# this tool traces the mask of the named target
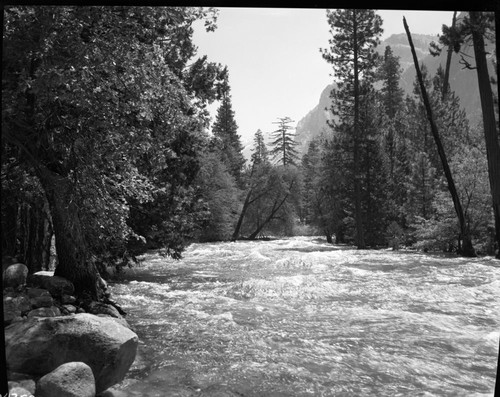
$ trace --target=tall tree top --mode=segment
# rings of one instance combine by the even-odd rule
[[[278,122],[272,122],[279,125],[278,129],[272,132],[272,136],[274,139],[271,144],[273,148],[272,147],[271,153],[277,162],[283,164],[283,166],[296,165],[298,158],[298,153],[295,147],[297,143],[294,138],[294,134],[289,131],[295,128],[289,124],[295,122],[289,117],[278,118]]]
[[[347,73],[352,74],[352,68],[349,66],[356,60],[345,55],[355,53],[357,58],[359,70],[361,74],[366,70],[371,69],[374,61],[378,56],[374,49],[380,42],[380,36],[383,32],[382,25],[382,18],[371,9],[337,9],[335,10],[327,10],[327,18],[332,36],[329,40],[330,48],[321,50],[322,55],[325,60],[333,65],[334,72],[337,77]]]
[[[265,164],[269,162],[268,155],[268,150],[264,138],[262,131],[258,129],[254,136],[254,145],[253,152],[251,156],[251,160],[253,165]]]
[[[222,97],[221,105],[218,109],[215,122],[212,129],[214,137],[214,145],[219,152],[222,160],[226,165],[229,171],[236,179],[239,183],[241,176],[241,172],[245,163],[244,157],[242,153],[243,148],[238,133],[238,127],[235,118],[235,114],[232,108],[230,89],[226,74],[224,82],[220,86]]]
[[[383,85],[381,90],[383,102],[385,106],[387,114],[391,119],[394,117],[397,111],[401,106],[403,102],[403,90],[400,88],[399,83],[402,71],[399,61],[399,57],[394,55],[390,46],[386,46],[383,61],[380,66],[380,77],[382,80]]]

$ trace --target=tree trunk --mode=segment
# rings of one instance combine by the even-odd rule
[[[16,238],[18,230],[17,215],[18,211],[18,207],[16,203],[8,203],[2,199],[2,222],[1,226],[2,234],[1,232],[2,244],[2,255],[13,256],[16,254],[16,245],[17,247]]]
[[[234,231],[232,237],[232,241],[234,241],[238,239],[240,234],[240,230],[247,210],[250,204],[250,198],[253,192],[253,188],[250,188],[246,196],[240,215]]]
[[[58,265],[55,271],[55,275],[63,277],[71,281],[75,287],[75,291],[78,296],[87,295],[95,300],[99,300],[98,287],[98,273],[93,263],[91,262],[79,216],[79,210],[72,192],[72,186],[68,178],[55,173],[44,167],[39,167],[38,174],[50,207],[58,257]]]
[[[50,243],[52,235],[52,230],[48,212],[47,203],[43,203],[43,207],[38,203],[22,203],[19,208],[19,229],[18,238],[20,243],[19,250],[19,255],[31,274],[48,267],[50,252]]]
[[[360,139],[359,122],[359,73],[357,39],[357,19],[356,10],[353,10],[353,48],[354,52],[353,56],[354,64],[354,146],[353,150],[354,172],[354,190],[355,212],[356,234],[356,243],[358,248],[362,249],[366,248],[364,236],[364,231],[361,202],[362,198],[359,164],[359,143]]]
[[[453,46],[449,44],[448,48],[447,59],[446,63],[444,80],[442,90],[442,100],[444,101],[447,95],[449,86],[449,77],[451,62],[453,51]],[[454,30],[455,28],[457,11],[455,11],[453,15],[451,29]]]
[[[472,32],[473,41],[481,104],[482,110],[484,134],[485,138],[488,164],[489,178],[492,197],[494,217],[495,221],[497,252],[496,258],[500,260],[500,146],[496,124],[493,97],[487,65],[484,40],[481,32],[474,28]],[[478,12],[470,12],[471,23],[475,27],[479,26],[479,18],[480,16]]]
[[[466,224],[465,218],[458,194],[455,186],[442,143],[440,139],[437,127],[434,121],[431,107],[418,62],[410,31],[406,22],[406,20],[403,16],[403,22],[411,49],[419,83],[423,99],[431,129],[446,178],[448,186],[459,222],[461,234],[463,242],[462,248],[460,254],[464,256],[471,257],[477,256],[472,244],[469,227]]]
[[[325,232],[327,243],[332,244],[333,244],[333,241],[332,236],[329,230],[325,230],[324,232]]]
[[[276,200],[271,211],[269,215],[264,221],[262,224],[257,227],[257,229],[248,237],[252,240],[255,239],[257,235],[261,232],[265,225],[266,225],[273,219],[275,215],[286,201],[289,195],[289,193],[288,192],[280,203],[279,204]],[[290,185],[289,190],[291,190],[294,184],[294,180]]]

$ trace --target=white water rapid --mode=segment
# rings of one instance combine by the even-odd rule
[[[140,337],[138,356],[126,379],[116,387],[124,397],[215,396],[277,397],[300,396],[492,396],[494,391],[500,328],[500,262],[491,258],[467,258],[385,250],[359,250],[329,245],[313,238],[299,237],[273,241],[195,244],[188,248],[182,260],[177,261],[154,254],[145,255],[141,265],[128,270],[124,281],[111,286],[114,297],[128,312],[127,320]]]

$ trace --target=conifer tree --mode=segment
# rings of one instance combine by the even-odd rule
[[[385,112],[391,120],[394,118],[397,112],[401,107],[403,99],[403,90],[400,88],[399,83],[401,77],[402,69],[399,62],[399,57],[395,56],[390,46],[386,46],[383,61],[381,65],[380,75],[383,85],[381,90]]]
[[[362,190],[360,170],[359,166],[361,155],[360,147],[363,139],[360,121],[360,103],[363,97],[367,92],[373,78],[378,55],[374,50],[380,41],[379,37],[383,31],[381,27],[382,19],[373,10],[349,9],[345,10],[327,10],[327,17],[332,36],[329,40],[330,48],[321,50],[324,59],[332,64],[335,77],[339,80],[337,89],[332,90],[333,105],[331,110],[340,120],[338,124],[352,135],[352,155],[354,200],[355,206],[356,244],[359,248],[366,248],[362,210]]]
[[[294,128],[288,124],[295,122],[288,117],[279,118],[278,121],[273,123],[279,125],[278,129],[274,131],[272,136],[274,139],[271,144],[272,146],[271,154],[278,163],[282,163],[283,166],[296,165],[298,158],[298,153],[295,147],[297,143],[294,139],[294,134],[288,132]]]
[[[398,138],[403,132],[400,128],[402,124],[397,120],[404,116],[400,113],[403,107],[403,90],[400,88],[399,83],[401,77],[402,69],[399,62],[399,57],[394,55],[390,46],[386,46],[383,61],[380,66],[379,77],[383,83],[380,95],[383,106],[383,115],[384,119],[382,123],[383,129],[383,145],[385,150],[388,165],[390,182],[393,184],[389,192],[393,196],[396,163],[397,159],[396,155]]]
[[[238,183],[241,183],[241,174],[245,161],[244,157],[242,153],[243,148],[241,144],[240,137],[237,132],[238,128],[237,124],[234,118],[235,114],[232,108],[232,105],[229,85],[226,78],[225,82],[222,86],[222,99],[220,107],[218,109],[215,122],[213,126],[212,131],[214,138],[214,146],[219,153],[223,162],[226,166],[231,175],[235,178]]]
[[[268,156],[268,150],[264,138],[262,131],[258,129],[254,136],[254,147],[253,152],[251,156],[251,161],[252,165],[266,164],[269,161]]]

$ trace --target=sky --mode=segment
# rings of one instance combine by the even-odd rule
[[[332,68],[322,57],[319,48],[328,48],[328,40],[330,36],[325,9],[249,8],[219,8],[216,32],[205,32],[202,22],[197,22],[194,26],[193,42],[198,48],[198,56],[207,55],[209,61],[227,65],[229,72],[229,83],[231,88],[232,104],[242,143],[247,148],[244,152],[248,156],[255,132],[260,128],[266,135],[276,129],[276,119],[288,116],[294,121],[293,126],[318,104],[321,93],[333,80],[331,76]],[[412,33],[439,34],[443,24],[451,24],[453,11],[442,11],[377,10],[382,19],[384,31],[382,40],[396,33],[404,33],[402,19],[404,15]],[[210,108],[214,121],[218,103],[215,103]]]

